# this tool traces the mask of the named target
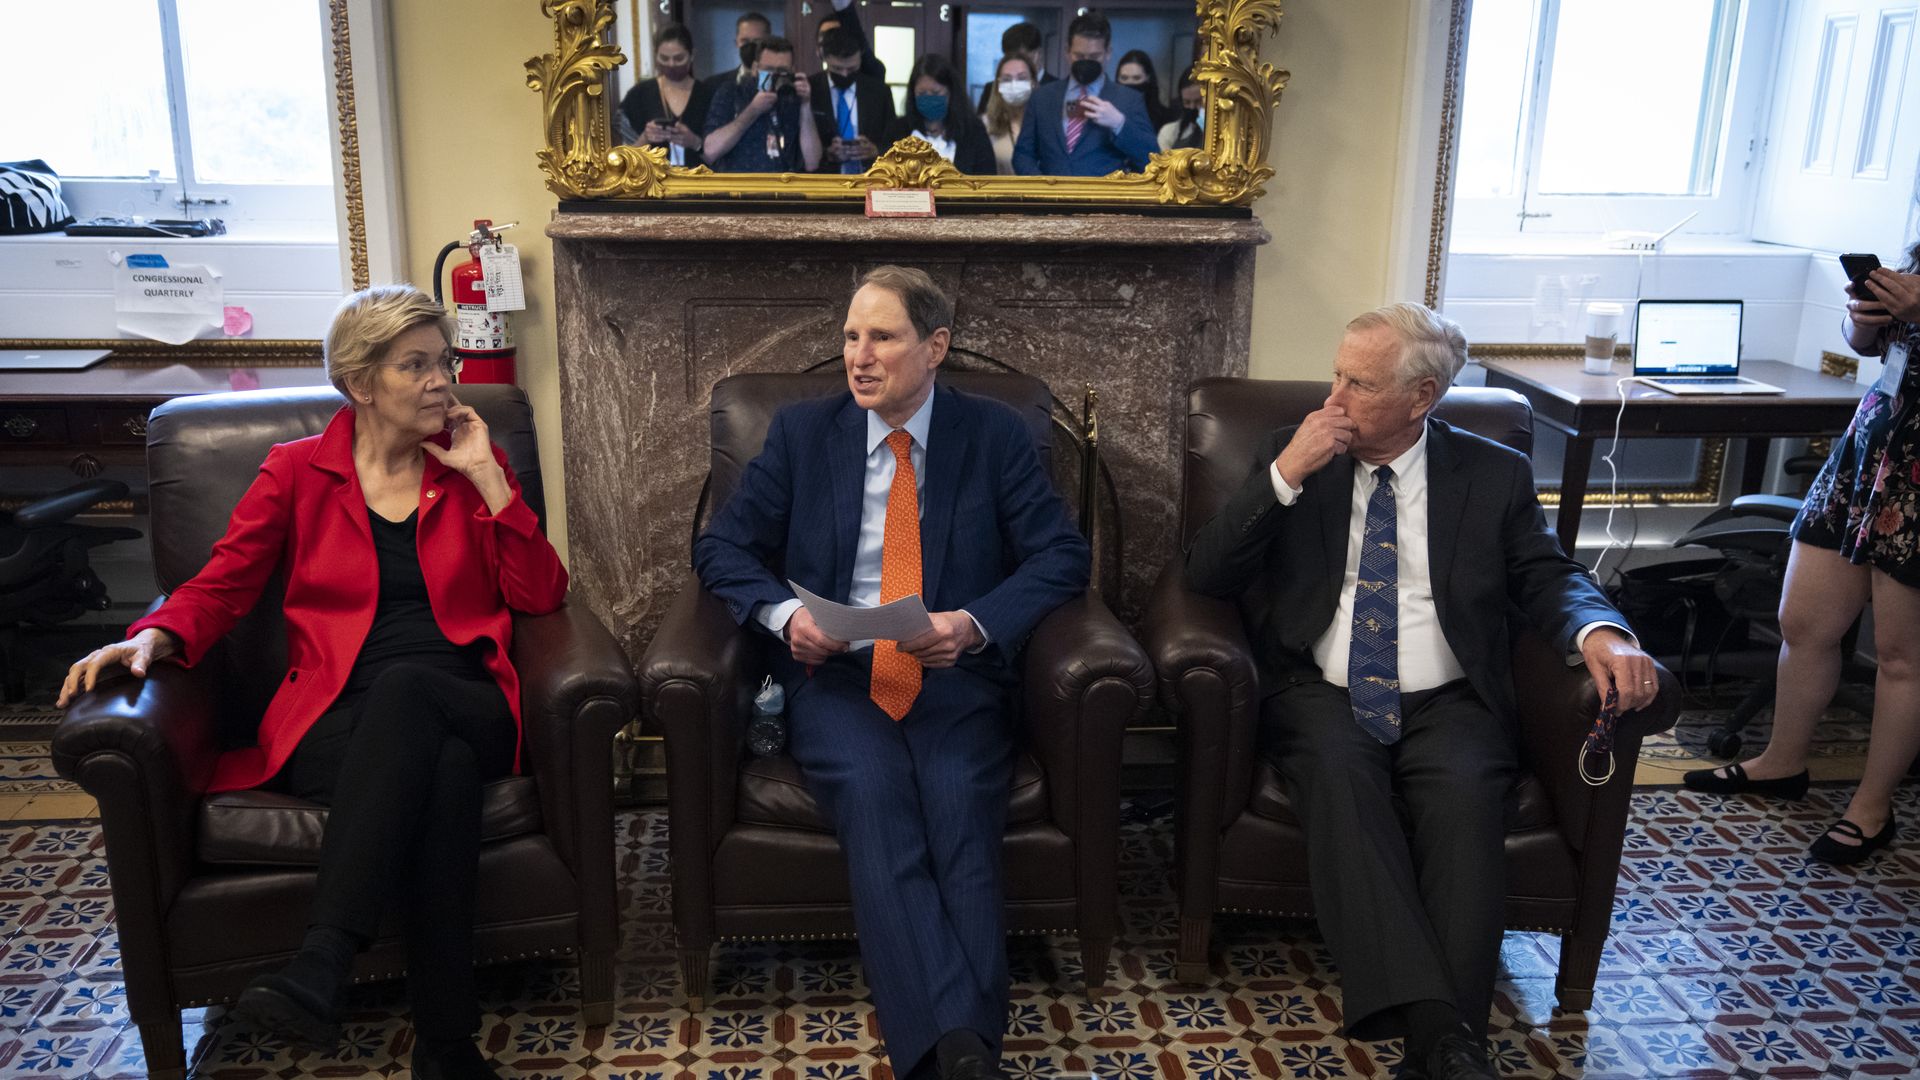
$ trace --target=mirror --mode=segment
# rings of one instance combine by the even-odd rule
[[[528,61],[528,83],[545,98],[548,146],[540,155],[551,189],[566,198],[734,197],[771,195],[858,200],[872,187],[934,188],[942,199],[1248,205],[1272,172],[1265,160],[1270,121],[1288,74],[1258,61],[1257,43],[1278,24],[1278,0],[1203,0],[1196,12],[1179,0],[1135,0],[1105,13],[1062,0],[1026,0],[978,8],[931,2],[788,0],[781,6],[720,0],[632,0],[627,26],[616,25],[614,0],[544,0],[556,26],[556,52]]]

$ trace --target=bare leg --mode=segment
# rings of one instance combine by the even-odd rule
[[[1920,590],[1898,583],[1881,570],[1872,570],[1872,588],[1878,668],[1870,743],[1863,777],[1844,816],[1869,836],[1876,835],[1889,819],[1893,794],[1920,750],[1920,643],[1914,639],[1914,629],[1920,626]],[[1838,843],[1853,844],[1852,838],[1838,832],[1831,837]]]
[[[1814,728],[1837,688],[1842,663],[1840,641],[1866,603],[1872,587],[1869,568],[1850,563],[1837,552],[1795,541],[1790,552],[1779,617],[1783,641],[1779,657],[1772,734],[1766,750],[1743,765],[1750,779],[1761,780],[1795,775],[1805,768]]]

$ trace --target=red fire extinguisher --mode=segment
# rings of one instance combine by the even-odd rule
[[[461,365],[459,383],[512,383],[516,381],[516,352],[506,312],[489,312],[480,255],[484,245],[500,246],[499,233],[513,224],[494,227],[490,219],[475,219],[473,231],[464,243],[470,254],[470,260],[452,269],[452,294],[457,326],[453,352]],[[442,304],[441,271],[449,255],[464,244],[456,241],[445,245],[437,257],[433,272],[435,301]]]

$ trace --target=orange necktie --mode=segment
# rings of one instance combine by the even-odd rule
[[[896,469],[889,492],[884,533],[880,602],[884,604],[920,592],[922,563],[916,478],[909,454],[911,435],[898,429],[886,438],[896,460]],[[896,722],[904,718],[921,689],[923,671],[918,659],[900,652],[895,641],[880,640],[873,647],[870,698]]]

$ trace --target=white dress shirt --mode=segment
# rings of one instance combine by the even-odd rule
[[[1421,692],[1467,676],[1446,640],[1438,616],[1431,574],[1428,517],[1427,454],[1428,430],[1424,429],[1415,444],[1391,462],[1395,505],[1398,575],[1397,613],[1399,690],[1403,693]],[[1311,651],[1325,681],[1346,687],[1357,581],[1368,505],[1377,487],[1377,467],[1355,458],[1345,567],[1334,617]],[[1282,506],[1291,506],[1301,493],[1280,475],[1277,459],[1268,468],[1274,492]],[[1609,625],[1626,633],[1625,627],[1597,621],[1582,627],[1575,636],[1576,651],[1594,629]],[[1583,662],[1578,652],[1568,657],[1569,665]]]
[[[897,465],[895,455],[885,441],[893,431],[873,410],[867,411],[867,446],[860,521],[848,605],[858,607],[871,607],[880,605],[886,513]],[[925,455],[935,394],[931,394],[901,428],[910,435],[909,459],[914,471],[920,514],[925,517]],[[796,598],[777,604],[759,604],[752,616],[776,636],[783,636],[785,625],[803,602]],[[983,640],[969,652],[979,652],[988,642],[988,634],[968,612]],[[849,643],[852,649],[871,647],[871,640]]]

